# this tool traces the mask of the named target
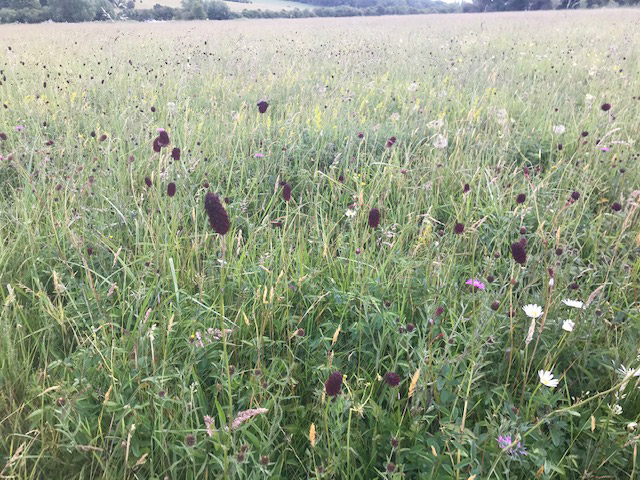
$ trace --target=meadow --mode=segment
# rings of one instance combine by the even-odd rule
[[[640,10],[617,10],[223,22],[3,25],[0,30],[0,478],[19,479],[401,479],[637,479],[640,355],[639,345],[640,203]]]

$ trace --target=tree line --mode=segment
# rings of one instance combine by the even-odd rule
[[[183,0],[179,9],[156,4],[150,9],[137,9],[134,0],[0,0],[0,23],[36,23],[48,21],[61,22],[108,21],[121,20],[147,21],[188,20],[224,20],[238,18],[287,18],[332,17],[421,14],[428,13],[483,12],[530,10],[589,8],[639,5],[640,0],[474,0],[470,3],[455,4],[434,0],[297,0],[311,6],[307,9],[274,10],[246,9],[241,12],[232,12],[226,3],[220,0]],[[249,4],[251,0],[235,0]]]

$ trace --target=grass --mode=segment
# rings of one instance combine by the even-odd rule
[[[275,478],[637,478],[637,423],[640,413],[637,384],[639,303],[638,136],[640,129],[639,10],[601,11],[234,22],[4,26],[0,32],[0,133],[0,250],[0,476],[13,479],[60,478]],[[227,199],[230,232],[221,237],[210,228],[203,202],[207,190]],[[336,370],[345,376],[338,395],[329,398],[323,385]],[[158,153],[151,149],[159,127],[167,130],[172,144]],[[511,244],[526,239],[526,264],[513,262]],[[560,382],[554,389],[539,383],[538,370],[549,370]],[[522,309],[537,303],[545,313],[532,323]],[[373,207],[381,210],[380,226],[367,225]],[[464,283],[474,277],[486,287],[474,292]],[[282,199],[282,180],[292,186],[291,201]],[[582,300],[586,309],[567,307],[562,299]],[[233,418],[254,416],[230,431]],[[176,196],[166,195],[168,182],[177,183]],[[561,328],[567,318],[576,323],[571,333]],[[262,99],[270,105],[262,115],[255,105]],[[182,149],[179,161],[169,155],[173,147]]]

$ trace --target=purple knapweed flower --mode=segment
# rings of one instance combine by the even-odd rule
[[[470,278],[464,283],[472,286],[472,290],[474,291],[478,289],[481,290],[485,290],[485,284],[476,279],[472,278]]]

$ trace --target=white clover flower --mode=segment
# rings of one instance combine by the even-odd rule
[[[566,129],[564,125],[554,125],[553,128],[553,133],[557,135],[561,135],[565,133]]]
[[[572,332],[575,326],[575,324],[572,320],[568,319],[563,321],[562,328],[563,330],[568,332]]]
[[[539,370],[538,374],[540,379],[540,382],[544,385],[550,388],[554,388],[558,386],[559,382],[559,379],[555,379],[554,376],[551,371]]]
[[[434,148],[439,149],[443,149],[447,147],[448,145],[448,138],[441,134],[438,134],[436,138],[433,143]]]
[[[569,307],[582,309],[586,308],[583,302],[578,300],[567,299],[563,299],[562,301],[565,305]]]
[[[418,88],[418,84],[414,82],[415,83],[412,83],[408,86],[408,90],[412,92],[417,90]]]
[[[543,315],[543,312],[542,307],[536,304],[528,304],[523,307],[523,310],[528,317],[536,319]]]
[[[621,415],[623,412],[623,411],[622,407],[618,404],[613,404],[615,405],[610,405],[609,407],[613,414],[617,415]]]
[[[629,422],[626,427],[628,431],[632,431],[636,429],[638,425],[638,423],[636,422]]]

